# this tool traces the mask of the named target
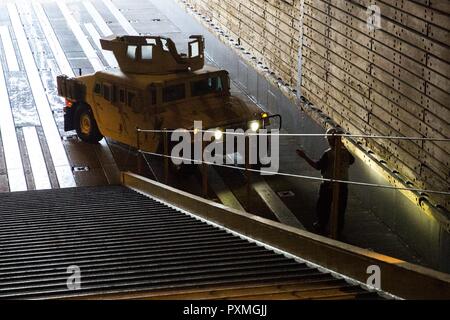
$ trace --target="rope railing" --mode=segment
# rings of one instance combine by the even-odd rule
[[[392,136],[375,135],[351,134],[345,134],[307,133],[275,133],[269,132],[265,133],[253,132],[232,132],[222,131],[223,134],[228,135],[234,135],[257,136],[261,135],[268,136],[286,136],[309,137],[333,137],[356,138],[378,139],[397,140],[426,141],[446,142],[450,142],[450,138],[440,138],[418,137]],[[159,133],[182,132],[180,131],[191,133],[213,133],[217,129],[210,129],[206,130],[200,129],[196,130],[178,129],[175,130],[171,129],[137,129],[138,132],[151,133]]]
[[[167,158],[193,162],[195,164],[202,164],[211,165],[228,168],[235,169],[243,171],[249,171],[253,172],[266,174],[271,175],[276,175],[285,176],[309,180],[312,180],[324,182],[334,182],[361,186],[400,190],[407,191],[411,191],[421,193],[425,193],[446,195],[450,195],[450,192],[417,188],[399,187],[388,185],[369,183],[355,181],[334,179],[330,179],[318,177],[278,172],[241,167],[232,165],[220,164],[213,162],[181,157],[168,155],[140,150],[138,150],[139,153],[156,156]]]

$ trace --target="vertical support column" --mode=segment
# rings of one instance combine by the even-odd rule
[[[246,186],[247,206],[247,210],[250,210],[251,202],[251,172],[249,171],[250,167],[250,149],[249,138],[247,134],[245,134],[245,166]]]
[[[337,240],[339,235],[338,233],[339,215],[339,199],[340,187],[339,182],[333,181],[332,184],[332,202],[330,215],[330,226],[331,238]],[[333,176],[333,180],[340,180],[341,164],[341,154],[342,142],[340,136],[334,136],[334,133],[333,136],[335,147],[334,153]]]
[[[140,135],[140,128],[138,127],[136,127],[137,143],[137,152],[138,150],[137,158],[137,171],[139,175],[143,175],[143,167],[141,150]]]
[[[297,83],[297,97],[299,100],[302,95],[302,89],[301,91],[302,83],[302,64],[303,58],[302,60],[303,34],[303,24],[305,5],[304,0],[300,0],[300,20],[299,41],[299,45],[297,55],[298,66]]]

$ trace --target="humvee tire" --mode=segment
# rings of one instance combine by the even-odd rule
[[[78,136],[81,140],[85,142],[94,144],[98,142],[103,139],[103,135],[99,131],[97,124],[91,109],[87,104],[79,104],[76,109],[74,118],[76,131]]]

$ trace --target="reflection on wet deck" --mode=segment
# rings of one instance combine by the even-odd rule
[[[71,133],[63,133],[63,99],[57,96],[55,78],[60,72],[73,77],[81,67],[85,73],[103,69],[109,65],[115,66],[115,61],[105,54],[104,58],[91,42],[95,44],[99,35],[96,25],[104,35],[113,33],[92,3],[85,1],[76,1],[68,4],[55,1],[19,1],[0,4],[0,29],[1,48],[0,79],[0,192],[33,189],[63,188],[77,186],[117,183],[118,170],[106,140],[97,146],[81,144],[75,139],[61,139]],[[88,172],[74,172],[73,168],[78,166],[88,166],[92,169]],[[109,11],[115,5],[111,3]],[[94,16],[101,19],[93,20]],[[90,17],[90,21],[83,18]]]

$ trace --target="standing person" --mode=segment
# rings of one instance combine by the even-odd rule
[[[344,132],[340,129],[329,128],[326,133],[326,137],[330,146],[323,154],[319,161],[315,161],[308,157],[304,151],[300,149],[296,150],[297,154],[307,162],[313,168],[321,171],[322,177],[325,179],[348,180],[348,168],[354,163],[355,159],[345,147],[340,143],[341,148],[338,150],[340,162],[337,169],[338,176],[333,178],[334,166],[334,161],[336,149],[337,139],[341,140],[341,136],[331,136],[334,134],[341,134]],[[325,235],[330,217],[332,201],[333,185],[330,181],[325,181],[320,185],[319,196],[316,208],[317,220],[313,226],[316,232]],[[340,235],[344,226],[344,219],[348,195],[348,185],[345,183],[339,183],[338,218],[338,235]]]

